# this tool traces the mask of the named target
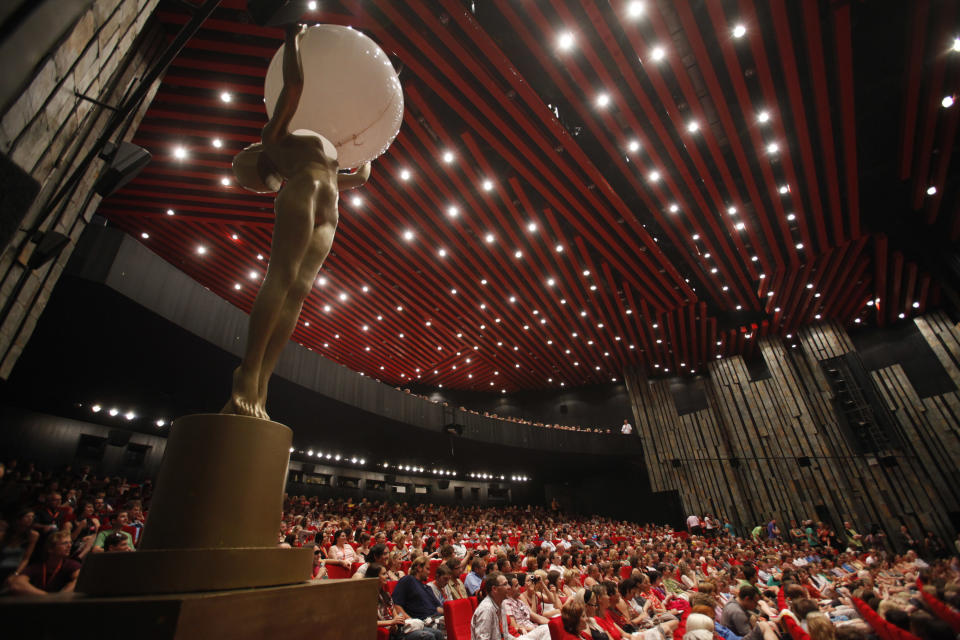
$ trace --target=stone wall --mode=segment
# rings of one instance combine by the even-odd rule
[[[134,79],[142,78],[150,62],[155,59],[162,43],[159,29],[148,28],[148,21],[159,0],[96,0],[41,62],[28,86],[0,117],[0,151],[40,184],[41,189],[14,235],[0,257],[0,306],[5,306],[12,293],[15,298],[7,316],[0,318],[0,377],[7,378],[25,346],[76,241],[98,205],[100,198],[92,193],[92,186],[104,164],[99,158],[91,164],[65,203],[39,225],[39,231],[57,231],[72,240],[57,258],[27,274],[24,266],[34,246],[25,230],[36,227],[49,199],[59,190],[97,140],[110,115],[109,110],[77,97],[76,92],[110,105],[117,105]],[[131,137],[160,83],[155,84],[130,121],[125,140]]]
[[[917,537],[926,529],[952,540],[960,517],[960,396],[956,390],[920,399],[899,364],[864,373],[856,394],[877,399],[872,403],[850,401],[850,406],[866,406],[867,422],[886,423],[886,436],[870,441],[880,446],[865,446],[846,418],[837,383],[852,387],[858,356],[847,332],[837,323],[825,323],[801,329],[799,336],[785,344],[778,338],[764,338],[759,346],[768,374],[753,379],[740,355],[711,362],[704,382],[709,406],[680,416],[666,380],[649,380],[638,370],[628,371],[626,377],[653,491],[678,490],[686,513],[728,517],[742,536],[754,526],[775,517],[785,532],[791,519],[826,520],[839,528],[846,519],[863,529],[876,523],[891,536],[905,523]],[[960,330],[943,314],[935,313],[913,320],[949,375],[960,381]],[[854,363],[842,376],[833,363],[842,358]]]

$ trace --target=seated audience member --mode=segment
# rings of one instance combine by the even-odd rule
[[[576,595],[577,592],[581,590],[581,587],[579,579],[579,571],[574,568],[569,568],[564,570],[563,575],[563,582],[560,595],[562,599],[568,600]]]
[[[126,532],[116,531],[107,536],[104,541],[103,551],[108,552],[131,552],[135,550],[129,545],[129,538],[122,534]]]
[[[71,535],[73,542],[73,548],[72,555],[81,557],[87,553],[94,543],[98,531],[100,527],[100,521],[94,516],[94,506],[92,502],[86,501],[79,505],[76,518],[71,531]]]
[[[727,603],[724,607],[721,617],[720,623],[738,636],[747,637],[751,640],[757,640],[763,636],[763,629],[758,626],[751,625],[751,612],[757,609],[760,599],[760,592],[753,585],[745,585],[740,587],[737,598]]]
[[[447,588],[451,580],[452,572],[448,565],[442,564],[437,567],[435,575],[435,579],[426,585],[432,590],[435,597],[442,603],[455,598],[450,597],[450,592]]]
[[[471,570],[466,577],[464,581],[464,585],[468,595],[476,595],[482,583],[483,577],[486,572],[486,562],[480,558],[474,558],[471,566]]]
[[[387,552],[387,547],[383,544],[376,544],[371,548],[367,554],[365,563],[360,566],[352,576],[353,579],[365,578],[367,569],[371,563],[376,563],[385,566],[384,559]]]
[[[513,640],[511,636],[504,626],[502,616],[502,602],[509,595],[510,585],[506,576],[497,571],[493,571],[485,575],[482,591],[483,597],[473,615],[471,621],[471,640]]]
[[[8,580],[9,592],[14,595],[31,595],[44,596],[59,592],[72,592],[74,588],[81,567],[80,563],[69,558],[72,543],[69,531],[55,531],[48,536],[45,542],[42,557],[39,562],[28,564],[20,574],[11,576]]]
[[[566,632],[583,640],[592,640],[592,636],[587,629],[587,624],[583,602],[581,598],[577,597],[572,599],[565,604],[561,612],[562,626]]]
[[[354,549],[348,542],[349,535],[348,530],[342,529],[337,531],[334,537],[334,544],[328,549],[328,562],[332,561],[339,565],[349,569],[353,563],[359,560]]]
[[[33,509],[23,509],[17,515],[12,525],[9,526],[0,539],[0,583],[12,574],[22,573],[34,552],[40,533],[33,528],[34,514]]]
[[[125,536],[128,544],[131,549],[135,548],[134,542],[131,534],[122,529],[128,524],[128,513],[125,509],[116,513],[113,518],[113,524],[111,529],[103,529],[97,535],[92,548],[92,552],[103,552],[106,538],[113,533],[119,533]]]
[[[322,579],[328,577],[325,567],[325,558],[321,547],[315,546],[314,550],[312,571],[311,576],[312,579]]]
[[[557,616],[562,605],[557,591],[550,591],[546,572],[538,569],[532,575],[528,576],[527,587],[522,596],[532,611],[547,618]]]
[[[387,553],[384,557],[385,566],[386,566],[388,574],[388,580],[393,581],[397,581],[407,574],[402,569],[402,555],[400,551],[396,550]]]
[[[506,627],[510,634],[517,637],[550,639],[549,630],[546,626],[550,619],[532,611],[526,602],[520,595],[526,578],[526,574],[504,574],[510,585],[510,590],[502,602],[502,614],[507,623]]]
[[[36,530],[45,535],[51,532],[63,529],[70,525],[65,521],[65,512],[61,509],[62,497],[60,493],[52,490],[47,496],[44,504],[34,509],[35,516],[33,525]]]
[[[376,563],[370,563],[367,569],[367,578],[378,579],[379,583],[377,613],[378,621],[376,626],[388,628],[390,640],[443,640],[444,635],[441,630],[425,626],[420,621],[415,621],[405,614],[403,610],[395,605],[386,587],[388,581],[385,568]]]
[[[448,599],[457,599],[469,597],[468,596],[464,583],[460,578],[461,561],[456,558],[450,558],[442,566],[446,566],[450,571],[450,576],[446,588],[448,595]]]
[[[410,574],[401,579],[394,588],[393,597],[394,603],[400,607],[402,612],[412,618],[425,620],[444,615],[442,603],[425,583],[429,574],[429,559],[425,557],[420,557],[413,561],[410,567]]]

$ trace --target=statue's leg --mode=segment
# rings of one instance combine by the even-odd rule
[[[296,281],[301,263],[309,245],[314,225],[314,200],[309,192],[298,193],[297,184],[288,184],[277,198],[275,223],[273,233],[270,259],[265,277],[256,298],[250,314],[246,348],[243,360],[234,373],[232,395],[221,413],[257,416],[258,412],[260,376],[267,345],[277,326],[289,291]]]
[[[288,292],[281,314],[266,347],[260,372],[258,409],[266,416],[265,407],[269,379],[283,350],[296,327],[304,301],[311,292],[318,273],[332,246],[336,225],[336,220],[320,224],[313,230],[307,250],[301,263],[298,275]]]

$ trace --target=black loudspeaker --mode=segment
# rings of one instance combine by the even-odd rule
[[[0,250],[6,247],[13,235],[19,227],[24,217],[40,190],[40,184],[5,154],[0,153],[0,202]]]
[[[101,172],[93,186],[94,191],[102,197],[107,197],[125,185],[137,175],[150,161],[152,156],[147,150],[128,142],[123,142],[118,146],[108,142],[99,156],[109,162]]]
[[[826,506],[827,505],[819,504],[815,506],[815,510],[817,514],[818,520],[826,522],[830,522],[831,518],[829,510]]]
[[[307,463],[303,463],[301,467],[302,472],[304,473],[311,474],[314,472],[315,466],[314,464]]]
[[[741,465],[741,461],[737,458],[732,458],[728,461],[730,462],[730,466],[735,469],[739,468]]]
[[[568,408],[566,404],[561,404],[560,406],[559,404],[559,409],[560,413],[564,415],[568,413]]]
[[[307,10],[308,0],[248,0],[247,9],[254,22],[261,26],[279,26],[298,22],[300,18]]]
[[[677,468],[681,467],[681,460],[679,459],[673,458],[675,459],[671,459],[671,466],[675,468]]]
[[[31,270],[37,269],[58,256],[69,241],[69,237],[61,233],[53,231],[48,231],[35,238],[37,245],[27,261],[27,268]]]
[[[101,437],[88,434],[81,434],[79,438],[76,453],[76,459],[84,461],[95,460],[97,461],[102,459],[107,445],[107,440]]]
[[[464,427],[460,424],[455,423],[451,423],[444,426],[443,430],[447,433],[451,435],[462,435]]]
[[[797,462],[800,467],[811,467],[811,460],[808,456],[797,457]]]
[[[437,487],[438,485],[438,489],[443,490],[447,490],[449,487],[450,481],[448,480],[438,480]]]
[[[384,477],[385,482],[390,483],[395,483],[396,481],[396,476],[391,474],[386,474]]]
[[[898,462],[896,457],[891,455],[892,456],[885,456],[880,458],[880,462],[883,467],[889,468],[898,467]]]
[[[111,429],[108,433],[107,441],[110,446],[124,446],[128,445],[131,433],[127,431]]]

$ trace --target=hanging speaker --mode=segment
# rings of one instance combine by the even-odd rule
[[[137,175],[150,161],[152,156],[147,150],[128,142],[123,142],[118,146],[108,142],[99,156],[108,161],[108,165],[102,170],[93,187],[94,191],[102,197],[107,197],[124,186]]]

